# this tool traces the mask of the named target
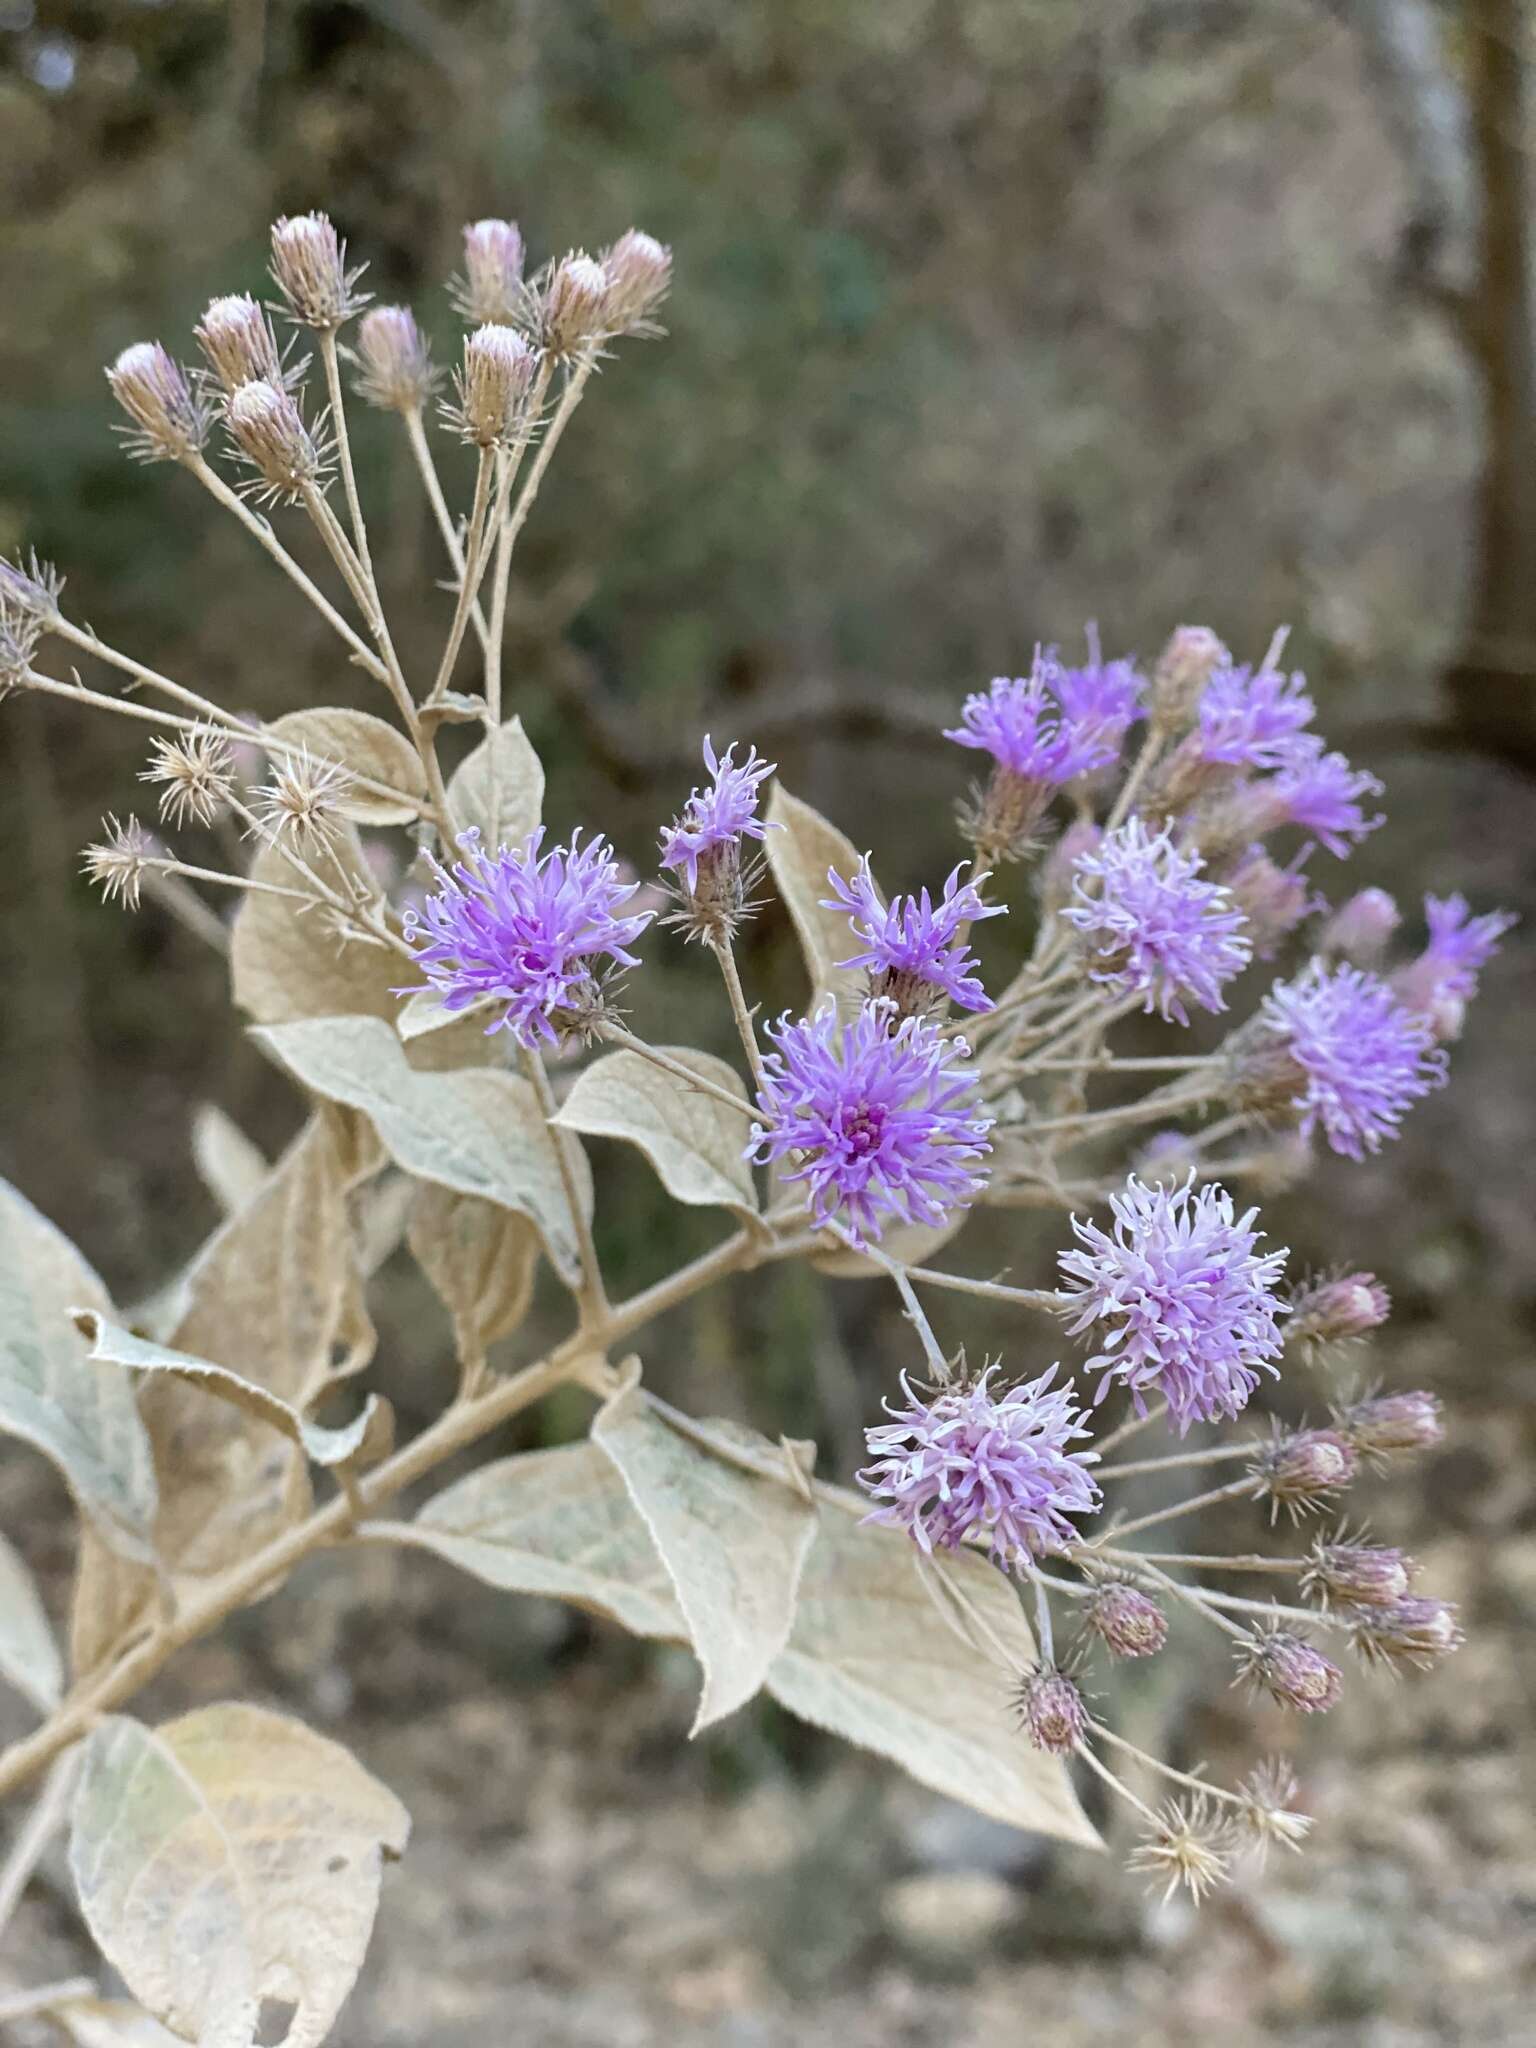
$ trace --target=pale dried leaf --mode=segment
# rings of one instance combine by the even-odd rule
[[[688,1629],[667,1573],[615,1467],[591,1442],[513,1456],[480,1468],[427,1502],[411,1524],[368,1523],[367,1533],[430,1550],[487,1583],[504,1590],[555,1597],[605,1617],[642,1636],[688,1642]]]
[[[202,1103],[194,1113],[191,1130],[193,1160],[200,1178],[226,1216],[237,1214],[264,1184],[270,1169],[261,1151],[220,1107],[211,1103]]]
[[[526,1217],[476,1198],[425,1182],[414,1185],[406,1231],[410,1248],[448,1310],[454,1325],[457,1351],[461,1358],[482,1357],[489,1346],[520,1324],[532,1296],[539,1245],[536,1232]]]
[[[49,2017],[61,2028],[76,2048],[184,2048],[184,2043],[136,2004],[126,2000],[79,1997],[65,2000],[49,2009]]]
[[[766,813],[768,823],[781,829],[768,831],[764,845],[771,873],[797,931],[811,984],[811,1010],[828,994],[841,1002],[862,999],[866,983],[865,971],[835,965],[859,950],[846,914],[821,906],[829,892],[828,869],[849,880],[858,866],[860,856],[843,834],[811,806],[792,796],[781,783],[774,783]]]
[[[545,781],[543,768],[516,715],[493,732],[464,760],[448,786],[449,809],[457,831],[478,830],[487,849],[520,844],[541,821]]]
[[[107,1544],[127,1555],[147,1557],[156,1496],[151,1446],[127,1381],[90,1364],[68,1314],[76,1304],[111,1310],[106,1288],[70,1242],[10,1185],[0,1180],[0,1430],[26,1440],[56,1463],[83,1510],[93,1518]]]
[[[879,1241],[882,1252],[908,1266],[926,1265],[934,1254],[954,1238],[969,1219],[967,1210],[955,1210],[940,1224],[898,1224],[887,1230]],[[832,1278],[887,1278],[887,1269],[866,1255],[846,1248],[814,1253],[811,1261],[818,1271]]]
[[[404,1852],[410,1820],[399,1801],[343,1748],[285,1716],[237,1703],[200,1709],[154,1731],[121,1717],[100,1723],[89,1740],[73,1815],[69,1858],[83,1914],[100,1948],[142,2004],[174,2032],[207,2048],[250,2048],[264,1998],[296,2006],[283,2048],[313,2048],[324,2039],[356,1978],[375,1919],[383,1858]]]
[[[580,1264],[576,1228],[566,1200],[554,1139],[543,1119],[532,1084],[509,1073],[479,1069],[422,1075],[409,1068],[395,1032],[370,1017],[336,1017],[259,1030],[253,1035],[309,1089],[367,1114],[397,1164],[411,1174],[523,1214],[532,1222],[558,1272],[572,1285],[579,1284]],[[577,1150],[577,1168],[584,1218],[591,1219],[591,1175]]]
[[[0,1675],[46,1716],[57,1705],[63,1690],[63,1671],[59,1651],[34,1581],[23,1560],[4,1537],[0,1535]]]
[[[668,1056],[743,1102],[741,1115],[653,1064],[639,1053],[623,1049],[601,1057],[579,1075],[558,1116],[559,1124],[583,1134],[620,1138],[636,1144],[651,1161],[668,1192],[687,1205],[723,1205],[739,1212],[756,1213],[757,1203],[751,1170],[743,1155],[752,1118],[742,1081],[728,1062],[689,1048],[661,1047]]]
[[[1093,1847],[1099,1837],[1082,1811],[1064,1763],[1033,1748],[1017,1728],[1009,1699],[1010,1687],[1034,1659],[1033,1641],[1011,1584],[981,1557],[963,1551],[934,1561],[938,1577],[984,1616],[989,1631],[1007,1651],[1009,1668],[987,1661],[953,1631],[919,1580],[913,1546],[903,1532],[862,1523],[826,1502],[803,1579],[792,1640],[767,1677],[768,1688],[790,1711],[902,1766],[921,1783],[1006,1823]]]
[[[376,1394],[369,1394],[359,1415],[342,1429],[332,1429],[312,1422],[272,1391],[211,1361],[143,1339],[106,1321],[94,1311],[76,1311],[75,1324],[91,1344],[93,1361],[130,1371],[164,1375],[194,1387],[264,1423],[301,1448],[312,1461],[326,1468],[354,1464],[365,1444],[381,1455],[388,1449],[387,1406]]]
[[[340,763],[356,776],[398,792],[393,798],[382,791],[352,785],[339,809],[354,821],[379,826],[411,823],[420,815],[429,795],[426,777],[419,754],[402,733],[379,718],[360,711],[331,707],[319,707],[286,714],[268,727],[268,733],[294,746],[304,747],[318,759]]]
[[[482,1032],[494,1016],[498,1006],[496,999],[490,996],[458,1010],[449,1009],[435,988],[422,987],[400,1002],[395,1022],[402,1041],[408,1043],[475,1018],[479,1020]]]
[[[704,1677],[694,1735],[733,1712],[757,1693],[790,1636],[799,1581],[818,1524],[814,1506],[780,1477],[760,1476],[729,1455],[743,1451],[738,1437],[724,1441],[725,1457],[709,1448],[707,1429],[681,1434],[655,1408],[633,1380],[607,1402],[592,1426],[592,1439],[616,1465],[672,1579]],[[782,1471],[786,1462],[778,1446],[758,1437],[752,1445],[769,1471]]]

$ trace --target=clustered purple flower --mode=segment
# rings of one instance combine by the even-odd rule
[[[1056,1366],[1030,1383],[994,1390],[995,1365],[973,1382],[937,1390],[928,1399],[915,1392],[904,1374],[905,1408],[884,1404],[893,1420],[865,1432],[872,1462],[857,1476],[878,1504],[866,1520],[905,1527],[925,1552],[955,1548],[975,1530],[988,1534],[991,1557],[1003,1568],[1019,1566],[1076,1540],[1078,1531],[1067,1517],[1092,1513],[1100,1505],[1100,1492],[1089,1471],[1098,1453],[1067,1448],[1088,1435],[1071,1386],[1053,1387]]]
[[[1316,712],[1302,676],[1264,668],[1256,672],[1245,666],[1219,668],[1207,683],[1198,708],[1198,742],[1206,762],[1251,769],[1285,768],[1292,762],[1297,736],[1309,726]]]
[[[773,772],[776,764],[762,760],[751,746],[745,762],[735,763],[736,742],[718,757],[708,735],[703,742],[703,757],[712,779],[707,787],[694,789],[680,817],[661,834],[660,866],[678,873],[690,895],[698,892],[700,862],[723,849],[736,850],[743,836],[762,841],[768,828],[755,816],[762,782]]]
[[[1428,1018],[1438,1038],[1449,1039],[1458,1036],[1465,1006],[1477,993],[1479,972],[1498,949],[1502,937],[1518,921],[1512,913],[1494,912],[1474,917],[1465,898],[1458,892],[1446,898],[1425,897],[1425,914],[1430,940],[1421,955],[1393,976],[1392,989],[1409,1008]]]
[[[937,908],[926,886],[918,896],[896,897],[888,908],[882,904],[866,854],[850,880],[829,868],[827,878],[833,894],[822,907],[845,912],[862,949],[836,965],[846,968],[866,968],[871,976],[871,994],[876,1000],[890,999],[902,1014],[921,1014],[945,998],[970,1012],[990,1009],[992,1004],[975,972],[977,963],[966,945],[965,928],[982,919],[1005,914],[1004,907],[984,904],[979,892],[985,873],[961,885],[964,863],[950,873]]]
[[[1383,822],[1382,814],[1366,817],[1361,799],[1382,794],[1382,784],[1367,772],[1353,769],[1342,753],[1328,751],[1312,735],[1303,735],[1278,773],[1262,789],[1262,800],[1272,807],[1273,823],[1296,825],[1312,833],[1335,857],[1342,858]]]
[[[1278,1320],[1287,1310],[1277,1291],[1286,1251],[1257,1252],[1256,1209],[1237,1217],[1231,1196],[1218,1186],[1148,1187],[1133,1176],[1111,1202],[1113,1233],[1073,1217],[1079,1247],[1060,1254],[1071,1333],[1091,1331],[1101,1347],[1088,1361],[1088,1369],[1104,1372],[1097,1399],[1117,1380],[1125,1384],[1140,1415],[1149,1389],[1162,1395],[1181,1436],[1194,1420],[1211,1421],[1240,1413],[1258,1383],[1258,1367],[1271,1371],[1283,1345]]]
[[[1187,1025],[1186,996],[1210,1012],[1225,1008],[1221,987],[1250,962],[1252,951],[1243,916],[1226,886],[1200,878],[1204,864],[1198,853],[1177,847],[1167,830],[1153,834],[1139,817],[1133,817],[1075,860],[1074,901],[1061,914],[1083,937],[1090,959],[1089,978],[1124,995],[1142,998],[1144,1010]]]
[[[488,1030],[507,1029],[523,1046],[556,1045],[564,1033],[591,1017],[600,992],[594,963],[605,957],[617,967],[638,964],[628,949],[650,921],[652,913],[620,914],[639,884],[624,881],[606,839],[573,834],[570,844],[541,854],[545,828],[539,826],[516,848],[501,847],[493,856],[482,852],[478,831],[464,832],[459,841],[464,857],[449,870],[432,860],[439,888],[404,919],[404,932],[426,977],[424,988],[400,993],[436,992],[448,1010],[458,1011],[487,1000],[505,1005]]]
[[[1379,977],[1348,964],[1330,968],[1316,962],[1294,981],[1277,983],[1260,1005],[1260,1026],[1285,1063],[1279,1085],[1295,1082],[1290,1104],[1300,1113],[1300,1130],[1307,1137],[1320,1127],[1332,1150],[1358,1161],[1397,1134],[1407,1108],[1446,1080],[1447,1063],[1426,1017],[1407,1007]]]
[[[970,694],[962,707],[962,724],[943,735],[960,745],[989,753],[999,767],[1025,781],[1056,786],[1112,764],[1135,711],[1134,700],[1127,704],[1124,673],[1129,664],[1097,664],[1089,670],[1065,671],[1052,653],[1039,652],[1028,678],[995,677],[987,691]]]
[[[786,1181],[805,1183],[815,1224],[840,1221],[855,1244],[879,1238],[886,1222],[937,1224],[981,1190],[991,1120],[982,1113],[965,1047],[923,1019],[909,1018],[893,1027],[886,1006],[867,1003],[851,1021],[840,1022],[834,1006],[825,1004],[811,1017],[791,1023],[787,1015],[766,1031],[776,1050],[763,1057],[763,1079],[747,1155],[759,1163],[791,1162]]]

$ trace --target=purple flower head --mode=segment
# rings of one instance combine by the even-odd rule
[[[404,928],[427,982],[449,1010],[462,1010],[487,998],[506,1005],[489,1030],[508,1029],[521,1045],[558,1044],[563,1032],[591,1013],[598,991],[593,964],[603,955],[620,967],[638,964],[628,949],[654,913],[619,915],[639,885],[623,880],[607,840],[598,837],[540,854],[545,828],[536,827],[521,846],[483,854],[476,831],[460,836],[464,857],[449,870],[432,861],[439,887],[419,909],[406,912]]]
[[[1221,986],[1248,964],[1252,951],[1243,916],[1225,886],[1199,879],[1204,865],[1198,853],[1177,848],[1167,830],[1151,834],[1142,818],[1134,816],[1075,862],[1074,902],[1061,915],[1081,933],[1092,962],[1089,978],[1120,993],[1143,998],[1143,1009],[1187,1025],[1184,996],[1211,1012],[1224,1009]]]
[[[1056,666],[1050,681],[1060,707],[1062,726],[1077,745],[1108,753],[1110,761],[1118,757],[1127,731],[1143,714],[1144,677],[1130,659],[1103,660],[1096,628],[1088,627],[1089,662],[1081,667]]]
[[[1118,752],[1118,740],[1111,746],[1103,733],[1101,713],[1094,711],[1080,723],[1067,713],[1059,691],[1063,672],[1053,654],[1037,653],[1029,678],[995,677],[987,691],[972,693],[964,702],[961,725],[943,734],[960,745],[989,753],[1000,768],[1025,781],[1054,787],[1113,762]],[[1091,693],[1079,692],[1079,702],[1091,702]]]
[[[965,1047],[922,1019],[905,1019],[892,1031],[885,1005],[866,1004],[852,1021],[842,1023],[829,1003],[808,1018],[766,1027],[777,1050],[767,1055],[748,1155],[761,1163],[791,1159],[796,1169],[783,1177],[807,1184],[814,1223],[841,1219],[855,1243],[880,1236],[885,1222],[936,1224],[969,1201],[985,1182],[976,1167],[989,1151],[990,1120],[980,1111]]]
[[[990,1385],[996,1366],[973,1382],[940,1389],[924,1400],[903,1375],[906,1407],[885,1406],[893,1420],[865,1432],[872,1463],[858,1474],[859,1482],[878,1503],[866,1520],[905,1527],[923,1551],[955,1548],[974,1530],[988,1533],[993,1560],[1003,1567],[1018,1566],[1075,1540],[1080,1532],[1066,1517],[1094,1512],[1101,1496],[1089,1470],[1098,1453],[1069,1450],[1068,1445],[1089,1435],[1069,1385],[1053,1389],[1056,1366],[1032,1382],[997,1391]]]
[[[1261,1004],[1258,1019],[1287,1064],[1291,1106],[1301,1112],[1300,1129],[1306,1137],[1320,1126],[1332,1150],[1358,1161],[1395,1135],[1407,1107],[1445,1082],[1446,1056],[1435,1048],[1430,1022],[1404,1004],[1376,975],[1346,964],[1330,968],[1316,963],[1290,983],[1277,983]]]
[[[1383,822],[1382,814],[1366,817],[1360,799],[1382,794],[1382,784],[1371,774],[1353,769],[1341,753],[1324,751],[1322,743],[1309,734],[1298,738],[1289,762],[1257,793],[1263,815],[1262,831],[1286,824],[1298,826],[1312,833],[1335,857],[1346,858],[1352,849]]]
[[[918,896],[897,897],[888,908],[882,905],[866,855],[849,881],[830,868],[827,877],[834,896],[822,900],[824,908],[846,912],[861,950],[835,965],[870,970],[872,997],[892,1001],[901,1014],[922,1014],[944,996],[965,1010],[988,1010],[993,1006],[974,970],[978,964],[967,948],[963,927],[984,918],[1004,914],[1003,906],[984,905],[978,889],[989,878],[983,873],[962,885],[963,862],[950,873],[937,909],[926,887]]]
[[[1465,898],[1457,892],[1442,900],[1428,895],[1424,901],[1430,941],[1419,957],[1393,977],[1393,990],[1410,1009],[1428,1018],[1439,1039],[1458,1037],[1466,1003],[1476,996],[1479,972],[1497,951],[1502,937],[1518,920],[1512,913],[1490,912],[1473,918]]]
[[[678,871],[690,895],[698,892],[700,860],[724,846],[736,850],[743,836],[762,841],[768,827],[755,816],[761,783],[773,772],[776,764],[762,760],[751,747],[743,764],[734,763],[735,742],[718,758],[708,735],[701,751],[713,781],[706,787],[694,789],[680,817],[661,834],[660,866]]]
[[[1069,1283],[1065,1308],[1073,1335],[1103,1324],[1088,1369],[1105,1371],[1098,1400],[1117,1378],[1129,1388],[1137,1413],[1144,1413],[1147,1389],[1160,1393],[1181,1436],[1195,1420],[1211,1421],[1240,1413],[1258,1382],[1258,1366],[1273,1372],[1282,1344],[1278,1323],[1286,1308],[1276,1292],[1286,1251],[1258,1253],[1253,1210],[1236,1217],[1231,1196],[1219,1187],[1148,1188],[1133,1176],[1111,1202],[1114,1232],[1072,1219],[1079,1246],[1060,1255],[1059,1264]]]
[[[1316,709],[1306,690],[1304,677],[1298,674],[1288,676],[1270,668],[1254,672],[1245,666],[1218,669],[1206,686],[1198,710],[1199,745],[1204,761],[1232,766],[1262,769],[1284,767],[1291,758],[1297,736],[1310,724]]]

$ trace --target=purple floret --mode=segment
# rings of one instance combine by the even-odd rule
[[[1264,788],[1277,822],[1300,826],[1314,835],[1334,856],[1342,858],[1384,821],[1380,813],[1367,817],[1362,807],[1362,798],[1380,796],[1383,786],[1373,775],[1353,768],[1339,752],[1325,752],[1321,742],[1307,734],[1298,741],[1291,760]]]
[[[987,691],[972,693],[964,702],[961,725],[943,734],[961,746],[988,752],[1001,769],[1027,782],[1054,787],[1112,763],[1118,752],[1118,739],[1111,745],[1094,716],[1079,724],[1065,712],[1059,693],[1062,670],[1052,655],[1038,654],[1029,678],[995,677]]]
[[[835,965],[869,970],[874,997],[890,997],[903,1013],[923,1010],[941,995],[968,1011],[990,1010],[992,1003],[975,972],[977,963],[967,946],[963,928],[984,918],[1004,914],[1003,906],[984,904],[978,889],[989,878],[983,873],[962,884],[963,863],[956,866],[946,881],[941,901],[936,908],[926,887],[916,896],[896,897],[888,908],[881,903],[866,855],[849,881],[830,868],[826,877],[833,892],[822,907],[846,912],[861,950]]]
[[[1430,940],[1421,955],[1393,977],[1393,989],[1410,1008],[1429,1017],[1442,1037],[1456,1035],[1465,1005],[1477,994],[1479,972],[1498,950],[1503,936],[1519,921],[1514,914],[1498,911],[1472,916],[1466,898],[1456,892],[1443,900],[1427,895],[1424,900]]]
[[[1300,1112],[1303,1136],[1321,1128],[1331,1149],[1357,1161],[1378,1150],[1384,1139],[1395,1137],[1408,1106],[1444,1083],[1448,1064],[1427,1018],[1410,1008],[1376,975],[1347,964],[1329,968],[1317,963],[1290,983],[1277,983],[1261,1005],[1259,1019],[1294,1070],[1297,1087],[1290,1101]]]
[[[742,764],[734,763],[735,742],[718,758],[707,735],[701,751],[712,780],[708,787],[694,789],[680,817],[661,834],[660,866],[679,872],[689,893],[697,892],[699,861],[720,847],[736,847],[744,836],[762,841],[768,828],[756,816],[761,784],[774,770],[776,764],[762,760],[753,747]]]
[[[1217,670],[1205,688],[1198,710],[1198,733],[1201,756],[1208,762],[1258,769],[1285,767],[1293,757],[1297,736],[1311,723],[1316,708],[1306,692],[1304,676],[1264,668],[1256,673],[1245,666]]]

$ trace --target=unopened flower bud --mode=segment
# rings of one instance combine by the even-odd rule
[[[1315,899],[1302,873],[1279,868],[1258,845],[1254,845],[1225,879],[1225,884],[1247,920],[1247,934],[1257,957],[1266,960],[1310,913]]]
[[[186,461],[198,453],[206,440],[207,420],[180,367],[159,342],[143,342],[126,348],[106,372],[113,395],[134,424],[125,437],[131,453],[140,459]]]
[[[612,331],[645,332],[650,314],[662,303],[671,282],[672,251],[651,236],[633,227],[620,237],[604,255],[601,263],[609,285],[608,316]]]
[[[1069,1755],[1085,1735],[1088,1721],[1087,1708],[1079,1686],[1056,1666],[1039,1666],[1023,1680],[1017,1700],[1021,1724],[1032,1746],[1054,1755]]]
[[[1390,1315],[1391,1301],[1388,1291],[1371,1273],[1355,1272],[1320,1279],[1298,1289],[1292,1298],[1292,1315],[1286,1327],[1287,1341],[1311,1346],[1350,1341],[1361,1337],[1384,1324]]]
[[[1374,1463],[1383,1463],[1395,1456],[1438,1446],[1444,1435],[1438,1398],[1427,1391],[1416,1390],[1364,1399],[1336,1412],[1335,1423],[1361,1456]]]
[[[1303,1638],[1280,1629],[1248,1636],[1238,1647],[1239,1678],[1268,1693],[1279,1704],[1304,1713],[1325,1712],[1335,1706],[1342,1692],[1342,1673],[1334,1663]]]
[[[244,383],[260,381],[280,386],[286,382],[282,357],[266,313],[252,296],[244,294],[220,297],[211,301],[194,332],[207,363],[227,396],[232,394]]]
[[[296,499],[319,480],[324,468],[322,453],[310,433],[292,396],[282,386],[263,379],[242,384],[229,399],[225,416],[230,435],[238,451],[259,478],[265,494]]]
[[[1313,1545],[1299,1584],[1305,1597],[1317,1599],[1329,1606],[1393,1608],[1408,1595],[1411,1568],[1402,1550],[1338,1537],[1332,1539],[1318,1538]]]
[[[1251,1469],[1261,1482],[1261,1496],[1269,1499],[1274,1512],[1283,1503],[1295,1518],[1350,1487],[1358,1473],[1359,1457],[1354,1445],[1338,1430],[1316,1429],[1278,1435],[1259,1452]]]
[[[347,272],[344,248],[328,215],[318,212],[279,219],[271,229],[271,274],[286,301],[293,320],[320,331],[334,331],[360,309],[365,300],[353,290],[362,268]]]
[[[1426,1670],[1465,1642],[1453,1605],[1431,1597],[1411,1596],[1383,1609],[1363,1609],[1351,1617],[1351,1644],[1365,1663],[1397,1672],[1408,1666]]]
[[[560,261],[552,270],[543,299],[542,336],[555,361],[568,360],[612,330],[609,277],[601,264],[584,252],[574,252]]]
[[[1325,954],[1341,956],[1359,966],[1372,967],[1379,961],[1401,920],[1395,901],[1385,890],[1368,888],[1350,897],[1334,914],[1323,930],[1318,950]]]
[[[1231,662],[1229,652],[1208,628],[1182,626],[1176,629],[1160,656],[1152,677],[1151,712],[1153,722],[1166,733],[1183,731],[1192,720],[1201,695],[1216,668]]]
[[[1163,1648],[1168,1634],[1168,1619],[1159,1605],[1137,1586],[1113,1580],[1099,1587],[1087,1605],[1084,1619],[1114,1657],[1130,1659],[1152,1656]]]
[[[482,448],[504,445],[522,422],[524,406],[534,375],[537,356],[521,333],[510,326],[487,323],[465,341],[463,368],[456,379],[460,405],[449,413],[466,438]]]
[[[364,400],[382,409],[408,414],[420,411],[430,395],[437,375],[431,363],[429,348],[410,309],[393,305],[374,308],[365,315],[356,334],[356,349],[361,369],[357,387]]]
[[[524,243],[518,227],[509,220],[487,218],[466,226],[463,232],[464,277],[452,286],[456,306],[467,319],[477,324],[512,324],[526,316],[528,296],[523,277]]]
[[[9,607],[14,613],[36,619],[46,626],[59,618],[58,602],[65,581],[55,568],[31,553],[24,562],[19,557],[13,563],[0,558],[0,604]]]

